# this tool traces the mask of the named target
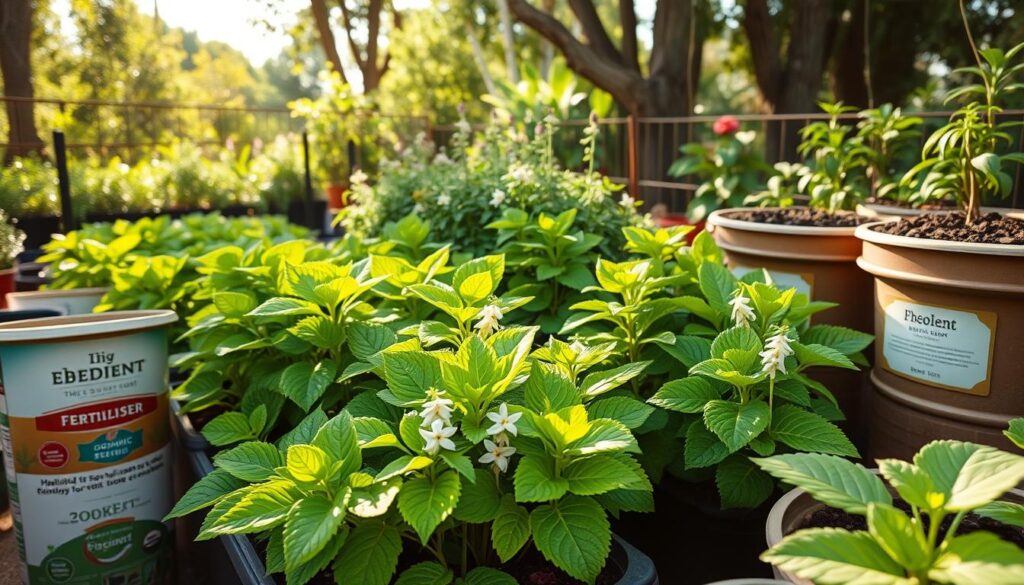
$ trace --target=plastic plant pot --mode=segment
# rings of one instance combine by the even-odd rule
[[[858,226],[856,234],[865,243],[858,265],[874,277],[875,358],[871,378],[874,387],[869,445],[870,458],[897,458],[908,460],[925,444],[936,439],[953,439],[987,444],[1006,450],[1013,448],[1002,433],[1011,419],[1024,415],[1024,404],[1020,392],[1020,382],[1024,377],[1024,328],[1024,245],[969,243],[896,236],[874,231],[883,221]]]
[[[63,315],[78,315],[91,313],[106,292],[107,288],[81,288],[75,289],[13,292],[7,295],[7,302],[10,308],[16,310],[39,309],[52,309]]]

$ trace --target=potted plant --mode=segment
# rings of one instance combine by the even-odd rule
[[[687,206],[686,216],[689,223],[700,229],[710,213],[718,209],[744,206],[747,197],[760,190],[763,183],[762,177],[772,174],[772,169],[753,146],[757,136],[755,131],[740,131],[740,122],[734,116],[722,116],[715,121],[712,128],[716,138],[713,144],[691,143],[679,147],[684,156],[669,166],[668,175],[675,177],[693,177],[701,182]]]
[[[387,387],[351,404],[331,420],[318,410],[274,444],[249,440],[214,457],[215,471],[185,494],[169,518],[212,505],[199,538],[256,533],[265,544],[268,573],[285,573],[289,583],[305,583],[324,570],[341,582],[358,573],[365,583],[387,585],[397,572],[399,582],[418,583],[425,578],[513,584],[530,571],[563,572],[590,583],[610,570],[625,574],[635,568],[608,565],[613,540],[606,514],[633,508],[652,487],[631,453],[638,451],[634,437],[620,421],[588,414],[588,404],[599,396],[598,389],[575,385],[557,369],[527,360],[536,330],[517,326],[499,330],[496,317],[485,311],[469,333],[461,324],[452,333],[457,351],[405,348],[383,353],[380,365]],[[485,272],[464,271],[455,288],[464,291],[481,284],[490,263],[477,263]],[[503,400],[514,384],[523,384],[522,404],[510,406]],[[422,297],[443,304],[433,289],[421,288]],[[655,583],[653,571],[646,571],[646,579],[620,582]]]
[[[292,116],[304,118],[312,139],[311,150],[314,155],[314,162],[319,173],[326,182],[325,191],[330,209],[343,209],[346,203],[343,196],[348,189],[345,179],[355,163],[349,157],[349,144],[357,142],[361,138],[356,130],[357,117],[362,103],[337,72],[322,72],[319,78],[324,88],[318,99],[302,98],[289,103]]]
[[[855,265],[862,246],[853,233],[861,220],[853,210],[867,193],[865,147],[853,133],[853,127],[841,123],[839,116],[851,109],[840,104],[822,104],[822,108],[829,114],[829,120],[813,123],[802,129],[803,141],[798,150],[810,159],[807,164],[777,163],[775,167],[777,173],[768,179],[766,190],[749,197],[747,201],[762,208],[721,209],[710,213],[707,228],[724,251],[730,268],[739,275],[762,268],[782,287],[793,287],[815,300],[838,303],[838,308],[821,316],[818,322],[855,329],[870,329],[871,307],[863,301],[871,295],[871,279]],[[848,418],[847,427],[859,442],[863,432],[862,373],[825,373],[822,381],[834,391],[840,406]],[[804,193],[810,197],[808,206],[793,206],[794,195]]]
[[[908,163],[917,145],[921,133],[919,129],[923,121],[920,117],[904,115],[902,109],[889,104],[884,104],[876,108],[865,110],[858,113],[857,136],[865,146],[866,172],[870,190],[868,197],[855,208],[861,216],[874,218],[896,215],[913,215],[921,213],[920,206],[923,202],[918,198],[918,192],[900,183],[899,176],[913,165]]]
[[[847,584],[858,580],[874,583],[920,583],[1008,585],[1024,582],[1024,514],[1024,492],[1013,488],[1024,478],[1024,457],[973,443],[943,440],[926,444],[910,461],[880,458],[876,472],[834,456],[815,454],[791,454],[753,460],[761,469],[797,487],[775,504],[765,529],[769,548],[761,558],[774,565],[776,576],[795,584]]]
[[[14,279],[15,273],[14,262],[17,255],[22,251],[25,234],[8,222],[8,217],[4,211],[0,209],[0,308],[7,307],[6,295],[14,290]]]
[[[956,198],[960,211],[867,224],[856,230],[865,247],[858,264],[875,278],[875,324],[878,340],[871,378],[874,386],[871,452],[874,456],[908,457],[923,445],[936,438],[971,440],[1006,448],[1007,442],[1000,431],[1010,419],[1024,414],[1018,390],[1024,367],[1016,349],[1023,341],[1016,325],[1024,320],[1024,220],[981,211],[983,196],[1005,196],[1013,185],[1008,166],[1024,161],[1024,153],[1004,153],[1013,141],[1007,132],[1015,123],[1000,122],[998,116],[1005,94],[1017,88],[1012,76],[1022,65],[1013,65],[1024,44],[1006,52],[990,48],[977,53],[979,65],[966,70],[980,81],[954,91],[952,97],[971,97],[924,145],[921,161],[902,180],[920,190],[923,197],[932,200]]]

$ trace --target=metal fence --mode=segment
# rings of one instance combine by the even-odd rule
[[[37,120],[61,123],[76,130],[67,134],[67,148],[72,155],[118,156],[130,162],[147,155],[149,150],[183,139],[202,145],[222,144],[228,136],[245,141],[258,137],[266,141],[282,133],[302,131],[303,120],[292,118],[287,107],[262,108],[173,103],[145,103],[0,97],[8,114],[18,108],[34,106]],[[700,184],[697,177],[670,177],[667,171],[683,144],[713,141],[712,124],[719,116],[649,117],[624,117],[600,119],[596,166],[602,173],[627,186],[629,192],[649,205],[663,204],[673,211],[683,210]],[[365,123],[359,133],[364,139],[356,149],[353,164],[360,167],[380,153],[371,146],[406,141],[424,131],[439,145],[446,145],[455,129],[452,125],[432,126],[428,117],[374,113],[372,124],[367,114],[357,114]],[[768,161],[800,161],[796,151],[800,129],[813,122],[829,119],[826,113],[801,114],[735,114],[743,129],[758,130],[756,145]],[[562,164],[571,169],[581,168],[579,140],[587,120],[567,120],[556,125]],[[1019,164],[1014,171],[1014,187],[1007,205],[1024,208],[1024,171]],[[925,120],[921,140],[948,118],[951,112],[913,112]],[[1024,122],[1024,110],[1003,111],[1001,119]],[[1024,123],[1014,138],[1016,150],[1024,152]],[[855,113],[839,116],[844,123],[855,124],[859,119]],[[0,143],[0,152],[13,146],[27,146]],[[6,136],[4,121],[0,118],[0,131]],[[18,116],[8,116],[9,123],[17,123]]]

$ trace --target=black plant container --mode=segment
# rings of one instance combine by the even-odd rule
[[[52,235],[61,231],[60,217],[56,215],[45,215],[43,216],[24,216],[14,218],[14,223],[17,228],[25,232],[26,238],[24,245],[26,249],[37,248],[50,241]]]

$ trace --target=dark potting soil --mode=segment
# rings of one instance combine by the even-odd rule
[[[870,197],[864,201],[867,204],[904,209],[911,209],[914,207],[908,203],[901,201],[895,201],[886,199],[882,199],[874,197]],[[952,210],[956,208],[956,203],[952,201],[942,201],[923,204],[918,208],[926,211],[931,210]]]
[[[1024,528],[1014,527],[992,519],[973,514],[966,514],[955,534],[962,535],[981,530],[994,533],[1003,540],[1014,543],[1019,547],[1024,548]],[[824,527],[841,528],[853,531],[867,531],[867,523],[865,517],[851,514],[832,508],[823,508],[808,515],[801,524],[801,528],[809,528]],[[943,538],[947,532],[953,519],[953,515],[948,515],[940,525],[939,538]],[[911,509],[907,503],[901,500],[895,500],[893,505],[910,515]],[[930,523],[927,516],[922,516],[922,522],[926,532]]]
[[[874,228],[878,232],[899,236],[973,243],[1024,245],[1024,220],[1003,216],[997,213],[986,213],[974,222],[967,225],[963,211],[945,214],[929,214],[884,224]]]
[[[739,211],[730,213],[728,217],[740,220],[766,224],[796,226],[823,227],[854,227],[866,220],[853,213],[845,213],[829,214],[821,210],[804,207],[792,207],[779,209],[755,209]]]

